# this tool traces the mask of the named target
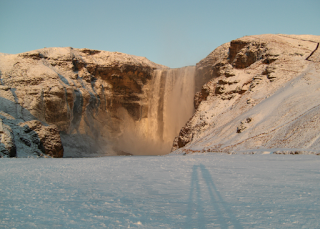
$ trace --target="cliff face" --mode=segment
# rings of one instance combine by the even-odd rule
[[[320,53],[319,48],[320,36],[302,35],[260,35],[256,36],[249,36],[234,40],[219,47],[196,65],[196,71],[198,75],[202,75],[211,80],[203,86],[200,92],[196,93],[194,104],[197,112],[181,130],[173,145],[173,151],[178,150],[174,153],[207,152],[238,152],[271,149],[278,152],[286,152],[291,150],[302,151],[318,152],[320,147],[319,127],[320,119],[319,115],[320,109],[319,97],[320,93]]]
[[[109,140],[115,138],[121,133],[120,124],[124,113],[134,120],[138,120],[147,115],[148,109],[147,99],[150,95],[150,87],[149,83],[154,69],[165,67],[156,64],[144,58],[116,52],[110,52],[84,49],[62,48],[47,48],[15,55],[0,54],[0,114],[1,156],[11,156],[48,155],[56,157],[62,157],[64,148],[68,156],[116,155],[117,151]],[[35,124],[33,120],[38,120]]]
[[[178,130],[189,120],[174,140],[173,149],[177,153],[202,152],[224,152],[251,151],[269,149],[278,150],[316,151],[320,148],[319,125],[319,104],[318,100],[320,93],[319,69],[320,53],[318,36],[272,35],[260,35],[240,38],[220,46],[194,67],[187,67],[179,69],[170,69],[152,62],[144,58],[121,53],[84,49],[62,48],[47,48],[15,55],[0,54],[0,157],[26,157],[30,156],[75,157],[140,154],[164,154],[169,152],[173,138],[178,134]],[[195,91],[194,106],[196,110],[193,116],[192,98]]]

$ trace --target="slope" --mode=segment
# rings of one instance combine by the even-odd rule
[[[319,100],[320,92],[320,67],[317,47],[320,40],[319,36],[305,35],[282,35],[261,35],[244,37],[222,45],[197,64],[197,74],[206,74],[213,77],[195,97],[195,105],[197,109],[194,115],[180,132],[174,143],[173,150],[178,150],[174,153],[204,152],[259,152],[267,151],[281,153],[295,152],[300,153],[318,153],[320,146],[320,119],[319,115],[320,104]]]

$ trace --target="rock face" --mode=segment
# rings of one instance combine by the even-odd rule
[[[120,124],[124,113],[134,120],[138,120],[148,112],[148,98],[150,94],[150,87],[149,83],[154,69],[165,67],[156,64],[144,58],[116,52],[110,52],[84,49],[62,48],[46,48],[15,55],[0,55],[0,128],[1,142],[0,146],[1,156],[10,156],[47,155],[55,157],[63,157],[63,150],[67,156],[117,155],[117,149],[108,141],[121,134]]]
[[[35,120],[31,120],[33,121],[28,121],[20,124],[24,129],[25,134],[26,133],[33,132],[34,137],[33,142],[37,142],[40,141],[40,147],[39,147],[45,155],[49,155],[50,156],[60,158],[58,157],[63,157],[63,149],[58,128],[55,125],[45,126],[39,121]]]
[[[0,54],[0,157],[86,157],[110,155],[150,154],[163,154],[169,152],[174,137],[182,126],[189,120],[174,140],[173,151],[185,153],[197,151],[228,152],[251,150],[275,149],[277,153],[315,151],[320,149],[319,124],[320,106],[318,100],[320,93],[319,69],[320,53],[318,36],[270,35],[261,35],[240,38],[220,46],[196,65],[179,69],[170,69],[152,62],[144,58],[121,53],[84,49],[62,48],[47,48],[14,55]],[[194,110],[192,102],[197,110],[192,117]]]
[[[63,147],[61,143],[60,136],[58,129],[54,125],[50,125],[44,126],[41,122],[36,120],[24,122],[20,119],[16,119],[8,114],[1,111],[0,114],[0,134],[1,138],[0,149],[0,156],[3,157],[45,157],[49,156],[54,157],[63,157]]]
[[[249,36],[234,40],[219,47],[196,65],[196,72],[210,79],[195,96],[195,103],[196,112],[186,125],[181,130],[179,136],[175,139],[172,150],[176,153],[204,152],[237,152],[270,149],[281,150],[288,149],[318,152],[320,148],[320,116],[320,105],[319,101],[320,91],[320,55],[319,47],[320,37],[309,35],[259,35],[257,36]]]

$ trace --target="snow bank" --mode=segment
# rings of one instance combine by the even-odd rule
[[[20,158],[0,160],[0,224],[2,228],[92,228],[152,228],[320,228],[320,192],[319,171],[320,157],[312,155],[238,155],[216,154],[199,154],[186,156],[145,156],[61,159],[32,159]]]

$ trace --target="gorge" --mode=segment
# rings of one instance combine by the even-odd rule
[[[320,145],[318,108],[319,86],[319,36],[305,35],[274,35],[269,34],[243,37],[221,45],[194,66],[172,69],[152,62],[145,58],[117,52],[70,48],[46,48],[19,54],[0,54],[0,157],[89,157],[115,155],[162,155],[171,152],[185,154],[196,152],[222,152],[229,153],[244,152],[317,153]]]
[[[193,99],[195,91],[195,66],[191,66],[177,69],[158,69],[154,71],[149,85],[150,93],[146,110],[140,109],[140,118],[136,122],[125,110],[121,118],[122,120],[120,128],[121,132],[119,139],[115,139],[117,145],[117,149],[137,155],[157,155],[168,154],[172,147],[173,140],[180,130],[191,117],[194,111],[193,103]]]

